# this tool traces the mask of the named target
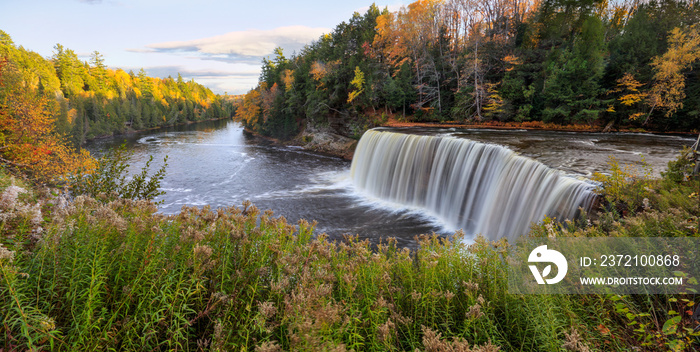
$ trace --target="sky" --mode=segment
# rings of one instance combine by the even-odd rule
[[[212,89],[215,93],[242,94],[255,86],[260,73],[262,58],[271,55],[276,47],[282,47],[287,57],[332,30],[338,24],[351,18],[354,12],[365,13],[373,0],[318,1],[314,0],[275,1],[253,0],[67,0],[0,0],[0,28],[12,37],[14,43],[48,58],[52,56],[57,42],[74,51],[85,62],[91,53],[99,50],[107,66],[136,72],[143,67],[150,76],[163,78],[180,74],[187,80],[192,79]],[[410,1],[392,0],[376,0],[377,6],[394,11]]]

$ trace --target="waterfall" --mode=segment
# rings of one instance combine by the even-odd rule
[[[532,223],[540,221],[546,216],[561,220],[574,218],[581,207],[588,210],[595,196],[591,184],[566,175],[539,162],[519,155],[504,147],[451,137],[425,136],[370,130],[363,135],[357,146],[351,168],[351,177],[357,189],[377,198],[406,206],[422,208],[441,219],[447,226],[456,229],[463,229],[466,234],[481,234],[490,239],[505,237],[513,239],[528,232]]]

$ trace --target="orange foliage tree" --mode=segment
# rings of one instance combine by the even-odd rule
[[[68,145],[64,138],[55,132],[55,117],[58,112],[58,107],[55,101],[39,93],[22,82],[13,67],[6,59],[0,62],[0,162],[17,168],[41,182],[56,181],[80,169],[89,171],[95,168],[95,161],[86,150],[77,151]]]
[[[261,111],[260,105],[262,100],[260,90],[264,91],[267,87],[266,83],[262,82],[257,88],[250,91],[245,95],[237,110],[235,118],[249,128],[257,126]]]

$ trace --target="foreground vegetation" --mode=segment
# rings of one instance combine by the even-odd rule
[[[506,262],[509,245],[504,241],[489,243],[481,238],[467,246],[458,234],[449,240],[434,235],[419,237],[417,250],[399,249],[391,238],[376,245],[350,237],[340,242],[329,242],[323,234],[314,233],[314,225],[302,219],[295,226],[267,211],[262,213],[249,203],[225,209],[183,208],[179,215],[162,216],[151,201],[114,198],[103,193],[93,198],[81,195],[71,200],[54,192],[31,188],[4,172],[0,178],[1,235],[0,240],[0,345],[5,350],[139,350],[222,350],[374,350],[477,351],[518,350],[561,351],[628,350],[634,346],[647,350],[699,348],[695,322],[689,316],[695,308],[693,296],[512,295],[508,293]],[[676,161],[662,180],[630,179],[631,173],[613,163],[611,176],[598,176],[605,186],[600,214],[560,225],[547,221],[533,227],[532,236],[698,236],[700,183],[688,177],[689,161]]]

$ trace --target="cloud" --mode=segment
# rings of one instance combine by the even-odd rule
[[[211,89],[215,93],[220,94],[226,92],[233,94],[241,94],[246,92],[257,84],[260,73],[259,67],[251,66],[248,70],[242,69],[222,70],[200,69],[191,69],[184,66],[174,65],[168,66],[159,66],[143,67],[148,76],[162,78],[171,77],[176,78],[179,72],[185,81],[193,79],[197,82]],[[141,68],[131,67],[122,67],[126,71],[131,70],[136,73]]]
[[[297,51],[332,30],[325,28],[315,28],[304,26],[291,26],[265,30],[252,30],[232,32],[217,36],[185,41],[175,41],[150,44],[140,48],[126,50],[135,53],[153,53],[170,54],[167,60],[174,60],[183,64],[167,65],[144,67],[148,75],[159,77],[176,77],[179,72],[185,80],[192,79],[210,88],[217,93],[229,92],[235,94],[244,93],[256,85],[260,74],[260,67],[262,58],[272,55],[276,47],[282,47],[289,57],[292,52]],[[214,64],[211,60],[218,61]]]
[[[145,67],[144,69],[149,76],[152,76],[164,78],[169,76],[176,77],[179,72],[184,78],[193,78],[204,77],[208,78],[227,77],[235,76],[242,77],[258,77],[260,72],[252,71],[237,71],[215,70],[201,70],[191,69],[181,66],[156,66],[152,67]]]
[[[323,34],[331,31],[326,28],[313,28],[305,26],[289,26],[276,28],[271,30],[252,30],[232,32],[217,36],[186,41],[177,41],[158,43],[147,45],[145,49],[129,49],[133,52],[195,53],[203,58],[228,62],[237,62],[252,61],[259,62],[262,57],[272,54],[276,47],[282,47],[286,52],[297,51],[309,43],[319,38]]]
[[[103,2],[103,0],[77,0],[80,2],[90,4],[98,4]]]

